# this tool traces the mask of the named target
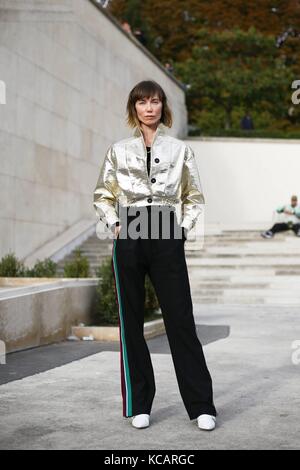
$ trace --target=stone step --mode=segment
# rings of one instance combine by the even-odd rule
[[[203,288],[201,289],[197,286],[192,285],[191,288],[194,293],[198,296],[204,296],[208,295],[211,296],[232,297],[232,298],[237,296],[242,298],[251,296],[268,297],[296,298],[300,301],[300,289],[286,289],[271,288],[269,287],[265,289],[264,288],[260,288],[252,289],[254,288],[227,289],[229,288],[221,289],[207,289]]]
[[[223,235],[217,236],[205,235],[205,233],[203,237],[197,237],[197,240],[191,240],[191,243],[195,243],[202,242],[216,242],[221,243],[225,242],[232,243],[239,243],[244,244],[245,242],[254,243],[260,242],[260,244],[268,246],[268,245],[278,243],[278,245],[282,245],[284,243],[290,243],[299,239],[296,235],[292,235],[292,237],[279,237],[278,235],[271,239],[263,239],[260,235],[240,236],[229,236]],[[83,244],[95,245],[103,243],[112,243],[113,239],[106,238],[102,239],[94,238],[94,237],[86,240]]]
[[[190,284],[193,289],[197,289],[197,288],[201,289],[214,290],[219,289],[217,290],[234,289],[260,289],[271,290],[275,289],[277,290],[294,291],[299,291],[299,280],[293,284],[282,283],[280,282],[271,284],[267,283],[250,283],[244,282],[234,283],[230,281],[226,282],[219,283],[213,282],[207,283],[209,282],[201,282],[191,281]]]
[[[227,243],[229,244],[222,243],[200,244],[185,242],[185,252],[210,253],[230,253],[234,254],[243,253],[256,253],[264,255],[269,253],[271,254],[280,252],[281,253],[296,253],[300,251],[300,239],[297,244],[284,244],[282,247],[277,244],[273,246],[265,246],[255,243],[252,244],[248,243],[244,246],[236,243]],[[89,244],[80,246],[81,251],[98,252],[99,250],[106,251],[112,251],[112,243],[101,243],[99,244]]]
[[[236,260],[232,260],[228,259],[224,260],[220,259],[216,260],[205,259],[201,260],[199,259],[190,259],[186,262],[190,270],[201,269],[203,273],[203,269],[218,269],[239,270],[243,271],[256,269],[257,271],[261,271],[271,269],[276,270],[281,269],[295,271],[300,271],[300,264],[284,263],[270,263],[268,267],[263,261],[255,260],[252,264],[251,260],[247,260],[247,262],[240,262],[246,260],[239,260],[239,262]],[[108,259],[112,256],[104,256],[98,258],[102,259]],[[95,265],[97,264],[96,259],[93,257],[90,258],[95,261]],[[195,264],[191,262],[196,261]]]
[[[292,240],[278,240],[250,239],[246,241],[220,239],[220,240],[203,239],[199,240],[186,240],[186,247],[192,249],[195,247],[199,248],[204,247],[239,247],[244,248],[248,246],[257,246],[267,250],[268,249],[275,249],[277,248],[284,249],[284,247],[294,248],[299,247],[300,241],[300,237],[296,237]]]
[[[281,269],[275,270],[271,268],[268,272],[265,267],[264,269],[261,269],[261,274],[257,272],[257,277],[264,276],[267,274],[272,275],[279,277],[292,277],[290,276],[299,277],[300,275],[300,269],[287,269],[289,270]],[[191,278],[195,277],[200,278],[206,278],[210,275],[214,279],[216,275],[220,275],[220,269],[218,269],[217,274],[214,270],[215,266],[207,266],[205,272],[201,269],[193,267],[193,271],[191,268],[188,268],[189,272]],[[248,268],[249,267],[244,267],[240,270],[234,266],[231,266],[229,270],[227,267],[222,268],[222,273],[230,277],[233,272],[240,277],[245,278],[246,275],[252,274],[257,271]],[[94,260],[90,262],[91,269],[94,270],[98,268],[101,262],[95,262]],[[58,269],[59,273],[63,271],[63,264],[59,264]]]
[[[222,244],[227,245],[238,245],[243,246],[247,243],[252,244],[256,243],[264,247],[270,247],[278,245],[279,247],[285,244],[293,245],[294,244],[299,243],[299,238],[295,236],[292,238],[280,238],[277,236],[272,239],[264,239],[261,237],[255,237],[251,236],[247,237],[229,237],[223,236],[217,237],[205,236],[198,240],[187,240],[186,244],[194,245],[195,244],[202,244],[210,246]],[[103,240],[91,238],[85,241],[82,246],[97,246],[107,244],[112,244],[113,239],[103,239]]]
[[[83,253],[83,256],[88,258],[90,260],[94,260],[97,262],[98,260],[102,260],[106,258],[110,258],[112,257],[111,254],[106,254],[108,253],[102,254],[98,254],[94,256],[87,255]],[[59,263],[63,262],[64,263],[66,261],[70,261],[75,259],[75,257],[76,256],[72,255],[65,258],[64,259],[64,260],[59,262]]]
[[[295,306],[300,304],[300,246],[299,239],[292,233],[278,234],[273,240],[264,240],[260,235],[261,231],[251,231],[245,232],[227,231],[219,234],[208,234],[196,241],[186,241],[185,246],[185,252],[188,269],[193,301],[206,305],[210,304],[231,305],[243,304],[286,305]],[[91,276],[96,276],[96,271],[101,264],[112,257],[113,239],[100,240],[94,235],[84,242],[80,248],[83,255],[89,259]],[[74,259],[73,253],[59,263],[58,273],[62,275],[64,262]]]
[[[243,305],[254,305],[252,304],[264,305],[299,306],[299,298],[292,298],[288,299],[284,298],[273,298],[252,296],[250,297],[239,297],[231,298],[211,297],[212,296],[205,297],[200,297],[193,295],[193,302],[201,304],[223,304],[230,307],[230,304]]]
[[[186,253],[186,257],[190,258],[197,257],[197,259],[217,259],[215,260],[224,259],[231,259],[235,260],[248,258],[253,260],[254,259],[259,259],[264,258],[260,261],[265,262],[269,257],[270,259],[277,258],[283,258],[281,257],[290,258],[295,259],[300,266],[300,257],[295,257],[295,253],[264,253],[259,254],[257,253],[246,253],[248,252],[240,253],[214,253],[200,252],[196,255],[195,253]]]
[[[196,266],[200,267],[209,266],[213,266],[218,265],[219,267],[230,266],[236,266],[240,267],[249,266],[260,266],[264,267],[266,266],[271,266],[275,268],[285,267],[287,266],[300,267],[300,257],[295,256],[291,259],[287,259],[286,257],[280,257],[275,259],[271,256],[263,259],[257,258],[245,258],[241,257],[232,259],[212,258],[189,257],[188,262],[189,266]]]
[[[279,247],[264,249],[266,248],[257,245],[244,247],[233,246],[227,247],[221,247],[217,246],[207,247],[202,250],[199,250],[199,255],[206,256],[231,256],[235,257],[240,256],[255,256],[259,257],[274,256],[294,256],[300,253],[300,242],[297,251],[294,247],[290,248],[286,246],[279,249]],[[194,250],[185,250],[188,252],[194,252]]]
[[[285,256],[295,256],[296,253],[294,248],[289,249],[287,246],[279,251],[279,248],[269,249],[268,250],[259,248],[255,246],[243,248],[239,247],[220,247],[212,246],[211,248],[207,248],[195,250],[191,250],[186,247],[185,251],[187,256],[191,256],[196,255],[202,257],[215,257],[242,257],[246,256],[252,257],[254,256],[259,257],[278,256],[276,257]],[[82,246],[80,251],[85,254],[112,253],[112,245],[101,245],[101,243],[98,247]],[[300,252],[300,243],[297,251]]]

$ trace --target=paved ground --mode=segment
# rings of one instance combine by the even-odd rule
[[[300,339],[299,324],[299,308],[292,306],[212,305],[195,305],[195,316],[197,328],[214,382],[215,402],[218,412],[218,427],[210,433],[199,430],[195,421],[190,421],[183,405],[177,384],[172,359],[165,336],[148,341],[155,373],[157,390],[153,405],[150,428],[138,430],[131,426],[131,419],[122,418],[118,346],[99,343],[63,343],[9,355],[7,366],[0,366],[2,381],[0,388],[0,412],[1,416],[0,449],[187,449],[299,449],[300,421],[299,366],[292,363],[292,342]]]
[[[7,364],[0,369],[0,385],[55,368],[83,358],[103,351],[119,351],[119,342],[104,342],[100,341],[90,342],[81,341],[77,342],[64,341],[53,344],[9,354],[7,357]],[[229,327],[225,325],[202,325],[196,324],[198,336],[202,344],[204,345],[229,335]],[[166,334],[147,341],[148,346],[151,354],[171,354]]]

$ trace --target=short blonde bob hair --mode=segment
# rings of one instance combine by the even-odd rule
[[[145,80],[136,84],[130,92],[127,103],[126,112],[127,110],[127,123],[130,128],[140,127],[140,122],[138,118],[135,106],[136,102],[141,99],[153,97],[157,94],[159,98],[162,102],[162,111],[160,121],[162,123],[167,127],[171,127],[173,122],[172,113],[167,101],[167,98],[165,93],[161,86],[156,82],[152,80]]]

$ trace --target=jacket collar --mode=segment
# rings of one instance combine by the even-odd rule
[[[166,133],[164,124],[161,121],[158,125],[154,135],[153,140],[155,139],[157,135],[163,135]],[[138,137],[143,137],[143,132],[142,134],[141,128],[137,127],[136,127],[134,131],[133,136]]]

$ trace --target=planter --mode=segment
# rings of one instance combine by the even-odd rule
[[[90,277],[82,278],[76,278],[56,277],[52,277],[48,278],[44,277],[0,277],[0,288],[15,288],[22,287],[39,286],[37,285],[60,283],[60,284],[64,283],[68,283],[76,281],[95,281],[95,278],[88,278]]]
[[[55,278],[44,278],[32,277],[34,278],[28,277],[0,277],[0,287],[4,288],[7,287],[9,288],[26,286],[37,285],[46,283],[50,283],[61,279]]]
[[[77,326],[73,326],[72,329],[72,335],[73,335],[81,339],[84,337],[93,336],[94,340],[103,341],[119,341],[119,326],[83,326],[85,327]],[[147,339],[164,334],[165,334],[165,327],[163,319],[159,319],[144,323],[144,335],[145,339]]]
[[[65,340],[69,334],[73,324],[88,323],[91,317],[94,300],[96,295],[97,279],[55,278],[0,278],[0,340],[6,344],[6,352],[17,351]]]

